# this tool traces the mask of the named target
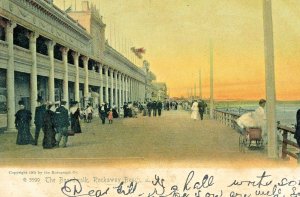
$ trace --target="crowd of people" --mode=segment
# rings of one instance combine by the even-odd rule
[[[70,112],[65,106],[67,101],[61,101],[59,106],[54,103],[50,102],[44,103],[43,98],[38,98],[39,106],[35,110],[34,125],[35,123],[35,134],[34,139],[30,132],[30,124],[32,117],[32,113],[26,109],[23,101],[19,101],[20,108],[15,115],[15,125],[18,131],[16,144],[20,145],[24,145],[29,144],[38,145],[38,141],[41,129],[44,134],[43,138],[42,145],[44,149],[48,149],[58,147],[62,140],[62,147],[66,147],[68,140],[68,135],[76,133],[81,133],[81,129],[79,120],[80,116],[80,111],[78,106],[78,102],[72,102],[71,105]],[[69,126],[71,126],[71,130],[67,130]]]
[[[194,120],[196,120],[200,118],[200,120],[203,120],[203,115],[207,106],[207,104],[203,101],[205,100],[198,100],[200,101],[195,100],[192,104],[191,109],[191,118]]]
[[[66,101],[61,101],[60,103],[46,102],[40,97],[37,99],[38,105],[35,110],[34,125],[35,123],[35,130],[34,139],[30,132],[32,115],[32,114],[29,110],[25,109],[25,105],[23,101],[19,102],[20,109],[15,115],[15,125],[18,131],[16,144],[21,145],[29,144],[38,145],[38,143],[41,129],[44,134],[42,142],[43,149],[50,149],[56,147],[67,147],[68,137],[75,134],[81,133],[80,119],[82,119],[87,123],[91,122],[95,114],[92,105],[88,103],[85,109],[79,109],[79,102],[73,101],[70,104],[70,109],[66,109]],[[144,116],[161,116],[163,110],[177,109],[177,102],[168,102],[154,101],[148,100],[150,101],[142,103],[140,102],[126,102],[118,110],[116,106],[111,106],[107,103],[103,103],[97,107],[100,120],[104,125],[107,118],[109,124],[112,124],[114,118],[131,118],[137,117],[138,113],[140,113]]]

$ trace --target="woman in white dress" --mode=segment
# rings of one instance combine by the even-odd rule
[[[198,102],[194,101],[191,108],[192,113],[191,114],[191,118],[195,120],[197,120],[199,115]]]

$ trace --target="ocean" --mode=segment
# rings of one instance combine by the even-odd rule
[[[281,124],[289,126],[292,126],[296,124],[296,113],[299,108],[300,110],[300,103],[290,102],[285,102],[283,103],[277,103],[276,106],[276,118],[278,122],[279,120]],[[242,114],[248,111],[252,111],[255,110],[258,106],[258,104],[253,102],[218,102],[220,103],[216,103],[216,108],[219,109],[228,109],[229,111],[237,113]]]

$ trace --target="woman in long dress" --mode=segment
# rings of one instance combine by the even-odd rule
[[[192,113],[191,114],[191,118],[195,120],[197,120],[199,115],[199,111],[198,104],[196,101],[194,101],[191,108]]]
[[[30,132],[30,123],[32,116],[31,118],[31,113],[30,111],[25,109],[23,100],[22,102],[21,100],[19,103],[21,109],[15,114],[15,125],[18,131],[17,137],[16,144],[21,145],[33,144],[33,138]]]
[[[70,109],[71,126],[71,130],[75,133],[82,133],[81,128],[79,120],[80,116],[80,111],[78,106],[78,102],[74,102],[73,104],[72,102],[72,107]]]
[[[56,146],[56,141],[55,137],[56,133],[55,128],[55,107],[53,103],[48,103],[47,109],[44,116],[43,130],[44,134],[43,143],[43,147],[44,149],[48,149],[52,148]]]

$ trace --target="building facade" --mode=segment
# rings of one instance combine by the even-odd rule
[[[50,101],[79,101],[83,107],[88,103],[95,105],[104,102],[120,107],[124,102],[135,101],[144,101],[146,97],[146,74],[143,69],[138,67],[109,45],[105,38],[105,26],[95,7],[91,6],[87,2],[83,2],[81,11],[75,11],[67,14],[54,5],[52,1],[48,0],[0,0],[0,110],[7,112],[7,131],[15,131],[14,116],[18,108],[17,101],[24,100],[27,109],[34,113],[38,96]]]

